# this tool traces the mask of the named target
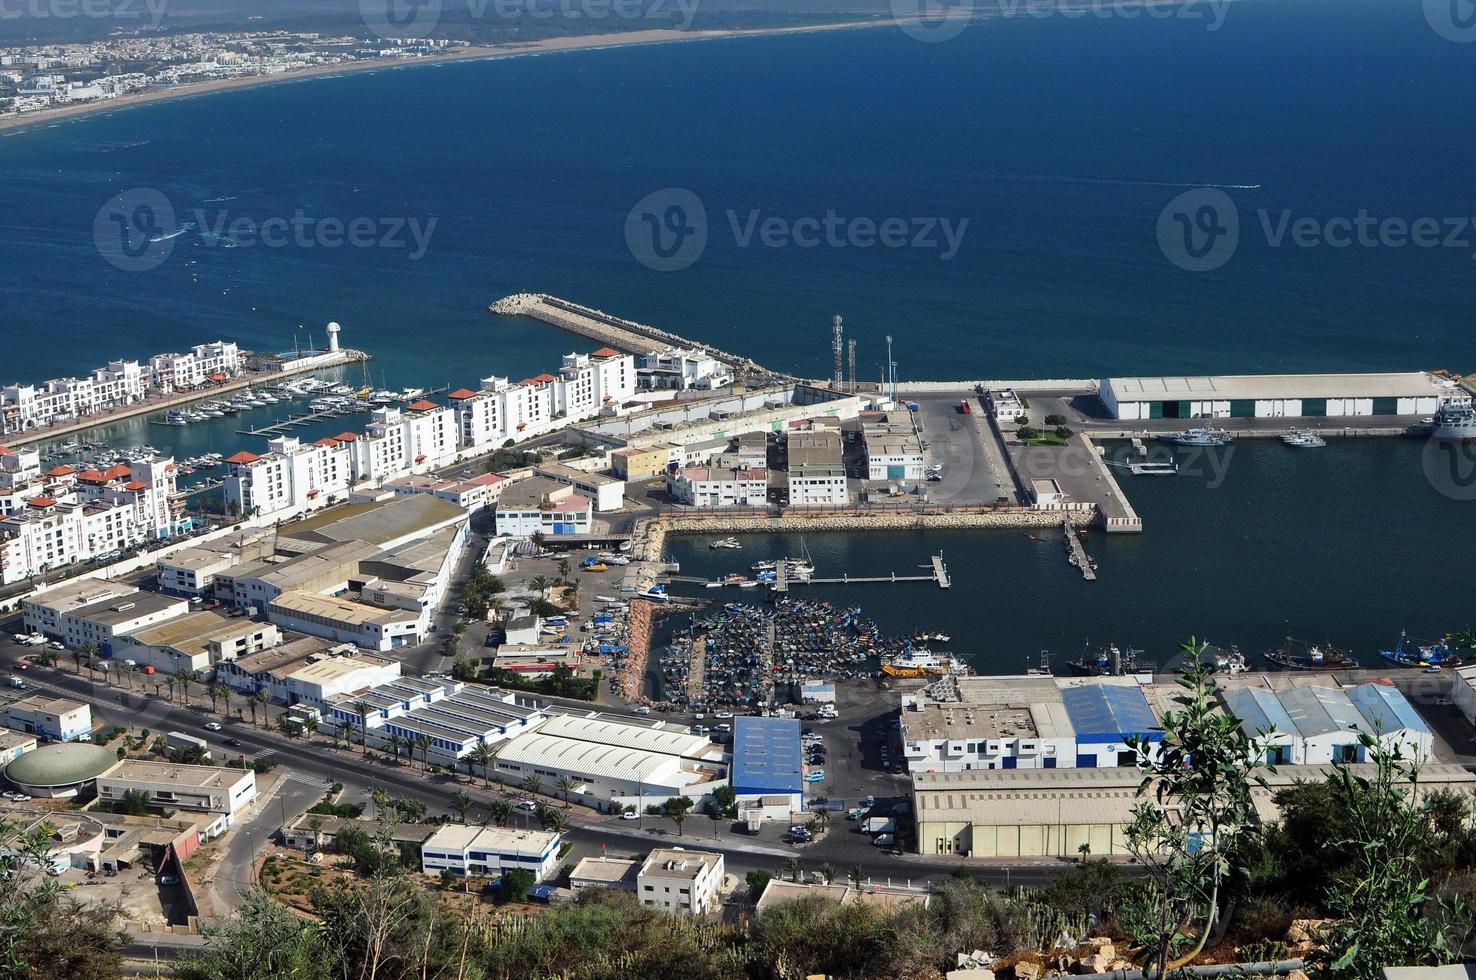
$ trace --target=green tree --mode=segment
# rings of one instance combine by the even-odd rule
[[[524,781],[525,788],[529,794],[536,796],[540,794],[543,786],[543,778],[535,773],[528,776]]]
[[[189,699],[190,687],[197,679],[195,672],[185,667],[182,667],[173,674],[175,681],[179,684],[185,706],[189,704]]]
[[[1419,763],[1404,759],[1399,749],[1386,747],[1373,735],[1363,732],[1359,738],[1375,770],[1368,776],[1357,774],[1348,765],[1337,765],[1329,780],[1334,808],[1346,822],[1344,832],[1325,846],[1350,858],[1347,873],[1335,877],[1324,900],[1334,919],[1317,937],[1318,945],[1310,956],[1323,975],[1350,980],[1379,980],[1384,967],[1434,965],[1459,962],[1462,946],[1471,936],[1472,919],[1465,902],[1445,903],[1435,897],[1427,869],[1420,860],[1432,830],[1432,810],[1421,797]]]
[[[452,799],[451,803],[452,807],[457,813],[461,823],[466,823],[467,815],[474,805],[474,802],[465,792],[459,791]]]
[[[501,890],[503,898],[508,901],[519,902],[526,902],[529,891],[537,882],[535,875],[529,869],[517,868],[503,875]]]
[[[367,734],[368,730],[367,717],[372,706],[366,700],[358,699],[352,703],[353,710],[358,715],[361,734],[361,748],[364,755],[368,755],[367,742]]]
[[[1203,655],[1207,646],[1192,639],[1181,648],[1192,668],[1178,680],[1184,691],[1173,698],[1176,707],[1162,716],[1162,737],[1157,745],[1140,735],[1129,739],[1143,773],[1138,796],[1153,799],[1136,805],[1126,834],[1128,847],[1148,873],[1152,934],[1141,937],[1151,958],[1144,971],[1147,978],[1160,978],[1199,956],[1217,922],[1233,855],[1257,835],[1250,789],[1266,785],[1261,770],[1268,768],[1258,744],[1243,731],[1238,720],[1219,707],[1219,685]],[[1175,960],[1174,953],[1190,931],[1197,934],[1187,952]]]
[[[713,790],[711,794],[712,801],[718,808],[721,815],[735,818],[737,814],[736,802],[737,798],[736,790],[730,785],[725,784]]]
[[[773,877],[770,872],[759,869],[748,871],[745,877],[749,902],[756,904],[761,897],[764,890]]]
[[[679,837],[681,836],[683,825],[694,805],[694,801],[689,797],[682,795],[669,798],[662,804],[662,813],[673,822]]]
[[[497,826],[506,826],[513,813],[512,804],[505,800],[494,800],[488,807],[489,816]]]

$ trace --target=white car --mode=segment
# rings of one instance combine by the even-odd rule
[[[222,730],[222,727],[220,723],[211,721],[204,725],[205,730],[213,732],[217,732]]]
[[[627,810],[622,813],[620,819],[625,820],[637,820],[640,818],[640,814],[633,810]]]
[[[537,804],[531,800],[521,800],[516,802],[515,808],[527,811],[535,811],[537,808]]]
[[[633,709],[633,713],[637,715],[647,715],[651,714],[651,708],[643,705],[644,706],[639,706]]]

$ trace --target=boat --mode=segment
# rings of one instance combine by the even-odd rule
[[[1443,441],[1465,441],[1476,440],[1476,409],[1469,394],[1445,396],[1434,418],[1434,425],[1431,438]]]
[[[1230,435],[1223,430],[1212,428],[1200,428],[1196,427],[1184,431],[1159,434],[1157,440],[1175,445],[1195,447],[1218,447],[1228,445],[1231,440]]]
[[[1321,448],[1326,446],[1326,441],[1314,433],[1294,430],[1281,437],[1283,444],[1297,448]]]
[[[1379,650],[1379,656],[1391,662],[1402,666],[1422,668],[1433,666],[1448,667],[1461,666],[1462,660],[1445,641],[1424,645],[1414,644],[1413,649],[1407,648],[1407,634],[1403,630],[1394,650]]]
[[[1067,666],[1074,675],[1094,677],[1101,676],[1121,676],[1151,671],[1151,665],[1141,664],[1137,661],[1138,652],[1130,648],[1124,651],[1113,644],[1098,650],[1094,655],[1088,648],[1078,658],[1066,661]]]
[[[940,632],[930,633],[921,631],[914,634],[914,640],[918,642],[925,642],[934,641],[944,643],[951,642],[951,635]]]
[[[709,544],[710,549],[741,549],[741,543],[734,537],[728,537],[713,541]]]
[[[614,603],[624,601],[618,597],[606,595],[597,595],[595,600],[604,603]]]
[[[934,654],[926,650],[914,650],[910,648],[903,652],[884,660],[881,665],[881,672],[888,676],[900,678],[914,678],[927,676],[966,675],[970,672],[967,666],[953,658]]]
[[[1273,665],[1293,670],[1335,670],[1358,669],[1361,665],[1351,653],[1331,646],[1309,645],[1288,637],[1280,649],[1263,653],[1264,659]]]
[[[597,556],[599,561],[607,565],[615,565],[624,566],[630,564],[630,560],[627,556],[616,554],[602,553]]]
[[[171,410],[166,414],[165,423],[170,425],[181,426],[188,425],[190,420],[184,412],[177,410]]]
[[[1223,646],[1210,644],[1205,646],[1200,655],[1200,662],[1204,667],[1232,675],[1242,673],[1250,669],[1247,659],[1235,645]]]
[[[773,560],[762,560],[754,563],[750,569],[755,572],[770,571],[774,571],[777,566],[777,562]]]
[[[371,394],[367,400],[372,404],[379,406],[390,404],[398,400],[398,393],[386,390],[380,390]]]
[[[1177,461],[1136,461],[1128,463],[1129,470],[1134,475],[1160,476],[1177,474]]]

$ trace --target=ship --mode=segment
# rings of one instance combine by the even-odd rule
[[[1402,666],[1422,668],[1433,667],[1456,667],[1461,665],[1462,660],[1445,641],[1434,644],[1421,645],[1415,642],[1412,649],[1407,646],[1407,635],[1403,630],[1394,650],[1380,650],[1379,655],[1384,659]]]
[[[1314,433],[1294,430],[1281,437],[1284,444],[1297,448],[1321,448],[1326,446],[1326,441]]]
[[[1235,645],[1223,646],[1209,644],[1204,647],[1200,655],[1200,662],[1204,667],[1213,669],[1218,672],[1234,675],[1247,671],[1249,667],[1247,659]]]
[[[1470,394],[1446,396],[1436,414],[1431,438],[1443,441],[1467,441],[1476,440],[1476,412]]]
[[[713,541],[709,544],[710,549],[741,549],[741,543],[734,537],[728,537]]]
[[[1273,665],[1293,670],[1333,670],[1358,669],[1361,665],[1351,653],[1331,646],[1309,645],[1288,637],[1280,649],[1265,652],[1262,657]]]
[[[1212,428],[1192,428],[1181,432],[1164,433],[1157,436],[1157,440],[1176,445],[1194,447],[1220,447],[1230,444],[1231,436],[1223,430]]]
[[[970,672],[967,666],[950,657],[936,655],[924,649],[908,649],[903,652],[884,660],[881,666],[882,673],[890,677],[903,678],[915,678],[932,676],[957,675],[966,675]]]
[[[1151,671],[1151,665],[1141,664],[1137,661],[1138,652],[1130,648],[1124,651],[1112,644],[1099,650],[1094,654],[1085,649],[1082,655],[1075,659],[1066,661],[1067,666],[1074,675],[1091,677],[1102,676],[1120,676]]]

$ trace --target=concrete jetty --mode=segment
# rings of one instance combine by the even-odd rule
[[[625,319],[551,295],[535,293],[518,293],[495,301],[487,307],[491,314],[508,316],[523,315],[636,355],[655,352],[674,347],[703,349],[733,366],[737,373],[746,377],[784,379],[788,377],[765,367],[748,358],[720,350],[709,344],[693,340],[669,331]]]
[[[1091,560],[1069,520],[1064,518],[1062,525],[1064,540],[1070,554],[1074,559],[1073,563],[1080,571],[1085,581],[1095,581],[1097,577],[1095,571],[1091,566]]]

